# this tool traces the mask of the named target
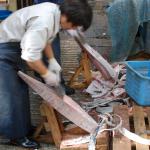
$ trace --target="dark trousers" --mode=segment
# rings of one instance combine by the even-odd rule
[[[24,81],[20,79],[18,75],[17,76],[17,71],[20,70],[24,71],[24,64],[22,60],[21,59],[21,53],[20,44],[18,43],[3,43],[5,44],[0,44],[0,135],[2,135],[10,139],[14,139],[23,137],[27,135],[29,131],[31,126],[30,113],[30,107],[29,100],[28,87]]]

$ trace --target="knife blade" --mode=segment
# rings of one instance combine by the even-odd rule
[[[64,96],[65,95],[66,95],[64,87],[60,84],[57,86],[53,87],[53,91],[54,89],[56,93],[59,97],[63,98]]]

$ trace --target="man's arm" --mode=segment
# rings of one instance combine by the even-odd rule
[[[48,42],[44,50],[44,53],[48,59],[49,60],[52,58],[54,58],[53,50],[51,44],[49,43]]]
[[[43,75],[47,73],[48,71],[48,69],[45,65],[42,60],[35,60],[37,61],[32,61],[34,62],[27,61],[27,63],[33,70],[37,72],[41,75]],[[44,53],[48,59],[49,60],[53,59],[54,57],[53,50],[51,44],[48,43],[45,48],[44,51]]]
[[[47,68],[41,60],[37,60],[32,62],[26,61],[29,66],[34,70],[39,73],[44,80],[46,84],[50,85],[51,86],[57,86],[59,83],[60,82],[57,76],[56,75],[56,74],[49,70]]]
[[[48,69],[47,68],[41,60],[35,60],[37,61],[29,62],[31,61],[26,61],[29,66],[35,71],[39,73],[41,75],[43,75],[47,73],[48,71]]]
[[[59,81],[60,79],[60,74],[61,68],[54,56],[53,51],[51,44],[47,44],[47,45],[44,50],[44,53],[48,59],[49,64],[48,67],[49,70],[54,72],[55,74],[56,72],[56,76],[57,74]]]

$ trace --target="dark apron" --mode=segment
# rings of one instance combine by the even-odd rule
[[[29,101],[28,86],[18,77],[17,72],[19,70],[25,71],[24,70],[25,67],[23,62],[21,59],[21,54],[20,43],[1,43],[0,46],[0,135],[2,135],[10,139],[20,138],[26,136],[31,126],[30,121],[30,108]]]

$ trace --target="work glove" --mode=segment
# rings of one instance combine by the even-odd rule
[[[60,65],[58,63],[55,58],[53,58],[49,59],[49,61],[48,70],[51,71],[56,74],[57,78],[57,80],[61,81],[59,80],[61,80],[60,77],[61,77],[60,74],[62,70]]]
[[[60,81],[55,73],[49,70],[46,74],[42,75],[41,75],[47,85],[52,86],[58,86],[60,82]]]

